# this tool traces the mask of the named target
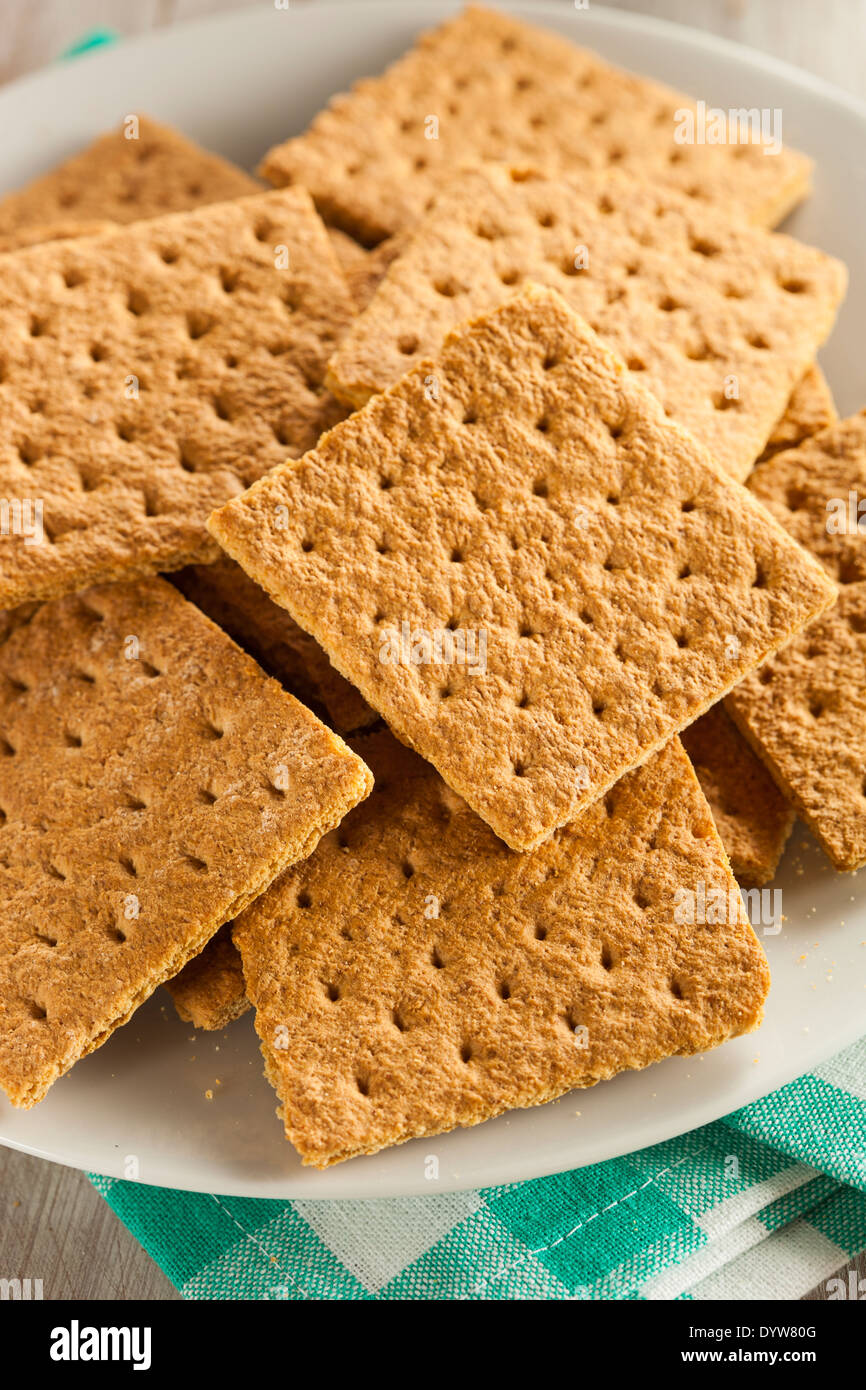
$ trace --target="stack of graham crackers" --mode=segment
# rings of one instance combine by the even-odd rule
[[[846,288],[843,266],[770,228],[808,191],[809,161],[787,148],[771,155],[732,126],[721,145],[680,144],[676,135],[690,100],[494,11],[470,8],[268,153],[260,170],[275,190],[140,116],[0,205],[0,1008],[0,1084],[14,1105],[30,1106],[165,982],[183,1019],[220,1029],[251,1005],[288,1136],[305,1162],[320,1166],[546,1100],[668,1056],[700,1052],[759,1025],[769,970],[735,887],[771,879],[797,813],[842,871],[866,863],[866,552],[856,496],[866,485],[866,413],[840,423],[815,360]]]

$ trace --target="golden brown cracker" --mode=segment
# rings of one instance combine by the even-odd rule
[[[778,455],[756,469],[747,483],[751,491],[800,545],[815,555],[831,577],[843,586],[866,579],[866,506],[857,511],[866,491],[866,409],[804,441],[797,449]]]
[[[400,254],[406,239],[401,236],[391,237],[373,250],[368,250],[348,234],[330,226],[328,233],[334,251],[345,277],[356,307],[360,310],[368,305],[392,261]]]
[[[190,960],[180,973],[165,984],[181,1019],[196,1028],[211,1031],[221,1030],[248,1011],[249,1003],[246,994],[240,955],[232,942],[231,923],[226,923],[206,945],[201,953]]]
[[[171,577],[181,591],[296,696],[305,702],[323,706],[338,732],[351,732],[374,723],[377,717],[356,689],[336,671],[319,645],[234,562],[224,556],[211,565],[187,567]]]
[[[527,279],[559,290],[659,399],[673,420],[690,430],[724,468],[740,481],[749,473],[802,376],[831,327],[846,282],[843,265],[789,238],[745,227],[670,193],[618,176],[590,174],[570,182],[501,166],[457,176],[394,262],[366,311],[357,318],[329,364],[328,382],[340,397],[356,406],[396,380],[417,361],[436,352],[454,325],[507,299]]]
[[[728,125],[725,144],[701,142],[694,101],[657,83],[615,68],[565,39],[501,13],[474,6],[421,38],[412,50],[379,77],[365,80],[330,102],[305,133],[271,149],[260,171],[275,184],[298,183],[309,188],[325,218],[370,245],[414,224],[458,166],[485,161],[524,160],[557,172],[621,170],[660,189],[674,188],[701,206],[736,212],[751,222],[775,226],[809,191],[811,163],[804,155],[787,148],[769,154],[767,144],[739,141],[736,127]]]
[[[350,274],[360,267],[365,265],[368,253],[366,248],[348,234],[334,227],[327,227],[327,233],[334,253],[348,282]]]
[[[260,184],[237,166],[195,144],[183,135],[144,116],[128,116],[120,127],[97,138],[89,147],[25,187],[0,199],[0,249],[12,249],[15,243],[25,245],[63,235],[83,235],[73,227],[104,222],[123,224],[191,209],[203,204],[242,198],[262,190]]]
[[[748,486],[798,542],[812,551],[839,585],[838,604],[737,687],[727,699],[728,711],[839,870],[853,870],[866,863],[866,434],[866,411],[828,428],[791,451],[780,453],[757,468]]]
[[[734,725],[721,704],[717,704],[681,733],[681,738],[709,805],[736,879],[750,886],[762,886],[773,878],[793,826],[794,812],[779,790],[766,768]]]
[[[235,913],[257,896],[284,867],[310,852],[321,836],[370,790],[370,776],[363,762],[162,579],[96,589],[47,604],[0,647],[0,822],[0,1084],[15,1105],[30,1106],[79,1059],[100,1045],[163,982],[175,975]]]
[[[758,463],[762,462],[783,450],[797,447],[804,440],[835,423],[838,417],[831,390],[817,362],[811,366],[794,390],[784,413],[773,430]]]
[[[307,194],[291,189],[144,222],[96,238],[52,242],[6,258],[0,278],[0,494],[13,511],[0,536],[0,605],[51,597],[99,581],[111,581],[217,557],[203,525],[208,513],[277,463],[312,446],[324,428],[346,414],[322,386],[326,360],[354,313],[343,278]],[[42,512],[42,540],[36,540],[36,508]]]
[[[770,979],[764,955],[750,927],[710,813],[690,766],[676,738],[581,817],[528,856],[509,851],[428,766],[382,731],[355,740],[376,778],[373,793],[305,863],[284,874],[237,922],[235,932],[269,1077],[279,1096],[286,1134],[305,1162],[321,1167],[410,1139],[480,1122],[511,1108],[541,1104],[568,1091],[671,1056],[701,1052],[757,1025]],[[702,895],[724,895],[725,918],[712,926],[700,920]]]
[[[97,235],[113,230],[116,224],[107,219],[94,219],[83,221],[69,219],[53,223],[22,226],[11,232],[0,235],[0,253],[9,253],[48,241],[74,239],[80,237]]]
[[[305,459],[278,469],[209,518],[209,527],[228,553],[315,638],[397,736],[421,753],[510,846],[526,850],[538,845],[689,723],[836,598],[825,574],[742,488],[724,478],[692,438],[665,417],[662,408],[553,290],[531,288],[451,335],[439,353],[327,435]]]
[[[0,609],[0,645],[5,642],[10,635],[22,626],[27,624],[40,607],[38,603],[22,604],[13,609]]]

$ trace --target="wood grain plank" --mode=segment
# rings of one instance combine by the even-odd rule
[[[168,1300],[181,1298],[175,1289],[81,1172],[13,1151],[0,1149],[0,1277],[41,1279],[44,1299],[133,1299]]]

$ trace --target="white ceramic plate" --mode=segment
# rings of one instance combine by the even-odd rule
[[[837,875],[799,829],[779,875],[786,917],[780,934],[763,936],[775,980],[762,1030],[698,1059],[676,1060],[490,1123],[338,1166],[325,1173],[303,1168],[282,1136],[249,1016],[222,1035],[198,1034],[179,1022],[162,990],[98,1052],[80,1064],[31,1112],[16,1111],[0,1098],[0,1142],[74,1166],[154,1184],[261,1197],[375,1197],[484,1186],[575,1168],[663,1140],[721,1116],[803,1073],[866,1031],[866,877]],[[35,75],[0,92],[0,191],[13,188],[72,153],[129,112],[148,112],[251,168],[274,141],[301,130],[329,96],[362,74],[375,73],[407,47],[415,34],[456,7],[445,3],[394,4],[357,2],[345,6],[326,3],[280,10],[269,5],[158,33]],[[736,46],[664,23],[612,11],[579,11],[566,3],[524,5],[521,13],[600,51],[606,57],[723,106],[782,107],[785,139],[817,159],[816,194],[791,220],[791,231],[847,260],[852,273],[851,291],[823,360],[843,414],[866,404],[866,251],[862,242],[866,216],[866,107],[798,71]],[[439,1182],[427,1180],[425,1159],[432,1153],[439,1159]]]

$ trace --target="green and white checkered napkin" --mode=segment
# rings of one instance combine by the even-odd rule
[[[279,1300],[328,1299],[797,1299],[866,1247],[866,1038],[814,1072],[712,1125],[626,1157],[549,1178],[462,1193],[370,1201],[258,1200],[181,1192],[93,1176],[94,1185],[186,1298]]]

